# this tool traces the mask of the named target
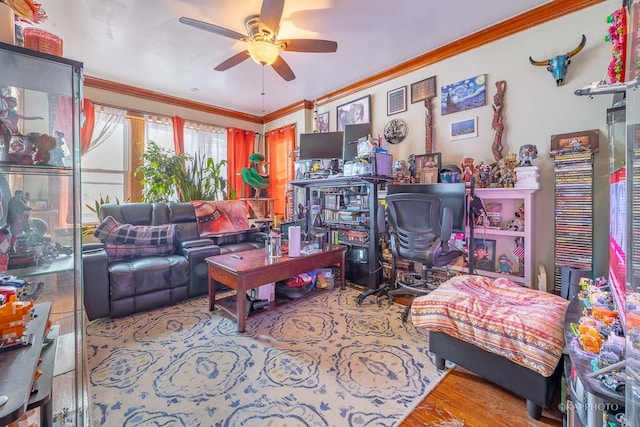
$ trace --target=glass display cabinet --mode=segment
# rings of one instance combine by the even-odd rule
[[[41,329],[31,331],[33,320],[28,323],[29,342],[0,352],[0,396],[8,396],[8,402],[0,407],[0,424],[5,425],[21,417],[27,410],[40,408],[39,412],[29,413],[29,425],[32,417],[40,417],[39,425],[84,425],[84,368],[83,339],[84,321],[81,278],[80,165],[80,124],[83,76],[83,67],[81,63],[10,45],[0,43],[0,276],[0,280],[24,282],[21,299],[32,300],[40,321],[47,316],[51,327],[45,321]],[[42,351],[36,355],[34,365],[16,367],[15,359],[36,350]],[[49,352],[52,366],[35,368],[39,357],[44,361]],[[36,369],[42,371],[39,379],[33,380]]]
[[[634,1],[629,3],[630,17],[628,21],[627,56],[626,61],[627,65],[626,74],[627,85],[626,96],[626,201],[625,205],[627,222],[626,227],[626,243],[625,248],[627,252],[624,311],[624,323],[626,342],[625,350],[626,358],[626,419],[627,425],[640,425],[640,89],[637,84],[640,74],[640,3]]]

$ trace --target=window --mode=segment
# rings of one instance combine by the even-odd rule
[[[152,141],[156,143],[161,148],[175,152],[174,141],[173,126],[170,118],[145,115],[145,147],[147,142]]]
[[[81,160],[82,172],[81,177],[82,199],[82,223],[94,223],[98,221],[96,215],[88,209],[85,205],[93,206],[95,201],[109,197],[110,201],[115,202],[116,198],[121,201],[125,200],[128,196],[125,192],[129,178],[129,150],[130,132],[129,119],[124,118],[124,111],[110,108],[103,108],[96,106],[96,123],[89,151],[83,155]],[[114,116],[120,116],[118,120],[113,120]],[[103,125],[108,122],[107,126]]]
[[[185,152],[193,156],[202,156],[213,159],[214,163],[218,163],[222,160],[227,160],[227,136],[226,129],[190,122],[185,122],[184,139]],[[221,176],[227,177],[227,165],[221,167]],[[217,196],[222,199],[222,193]]]

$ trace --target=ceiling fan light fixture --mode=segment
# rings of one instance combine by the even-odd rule
[[[278,46],[270,42],[262,40],[256,40],[248,43],[247,49],[251,58],[258,64],[266,65],[270,65],[274,63],[280,54],[280,50]]]

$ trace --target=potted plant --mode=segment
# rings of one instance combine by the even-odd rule
[[[136,174],[142,174],[143,196],[143,202],[168,202],[172,197],[182,202],[197,200],[235,199],[236,195],[234,190],[222,174],[222,167],[228,163],[224,160],[216,162],[212,159],[200,155],[194,156],[185,153],[177,154],[170,150],[164,149],[151,140],[142,156],[144,164],[137,168]]]

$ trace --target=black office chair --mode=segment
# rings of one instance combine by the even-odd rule
[[[377,215],[378,222],[377,226],[380,233],[388,233],[392,256],[391,273],[390,277],[393,283],[385,284],[374,290],[365,291],[357,297],[357,304],[362,303],[369,295],[377,295],[378,300],[384,297],[391,298],[395,296],[407,296],[414,297],[428,293],[435,288],[429,283],[428,272],[434,266],[439,267],[448,265],[464,253],[460,250],[450,247],[448,243],[451,236],[453,225],[453,215],[450,209],[445,207],[440,216],[441,206],[441,198],[435,195],[416,193],[397,193],[386,196],[387,207],[386,212],[388,219],[384,223],[385,213],[384,209],[379,209]],[[401,278],[397,280],[397,263],[402,260],[422,263],[422,270],[420,276],[414,279]],[[407,319],[410,308],[410,304],[403,315],[403,320]]]

